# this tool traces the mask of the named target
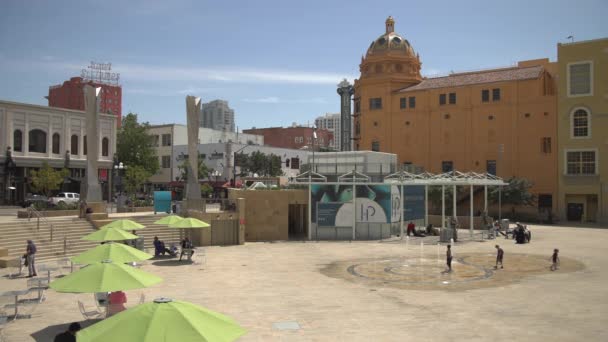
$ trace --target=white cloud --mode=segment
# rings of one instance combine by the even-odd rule
[[[270,96],[272,97],[267,97],[251,99],[246,99],[242,100],[245,102],[256,103],[277,103],[282,102],[278,97]]]
[[[433,68],[424,68],[422,71],[422,75],[425,76],[438,76],[446,74],[446,73],[439,69]]]
[[[304,103],[313,104],[324,104],[328,103],[326,99],[321,97],[317,97],[300,99],[283,99],[278,97],[272,96],[267,97],[257,98],[249,98],[243,99],[244,102],[255,103],[295,103],[300,104]]]

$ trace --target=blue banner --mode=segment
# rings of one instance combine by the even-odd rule
[[[419,220],[425,218],[425,186],[416,185],[414,186],[404,186],[403,189],[404,194],[403,197],[403,213],[404,221]]]
[[[336,218],[338,211],[343,205],[343,203],[317,203],[317,222],[319,226],[328,226],[332,227],[336,226]]]

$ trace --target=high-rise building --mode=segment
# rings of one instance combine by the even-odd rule
[[[339,113],[332,114],[327,112],[324,116],[320,116],[315,119],[315,124],[317,128],[327,130],[333,133],[333,138],[328,145],[329,149],[340,150],[341,132],[341,114]]]
[[[558,137],[557,145],[559,194],[556,202],[560,219],[570,221],[608,223],[608,103],[607,99],[608,89],[608,38],[595,40],[558,44],[558,63],[560,75],[558,85],[558,119],[557,123]]]
[[[556,81],[557,63],[544,59],[524,61],[510,67],[452,74],[443,77],[423,78],[420,73],[421,59],[408,40],[394,31],[395,21],[390,16],[386,21],[386,31],[371,43],[360,65],[360,77],[355,81],[354,108],[354,128],[355,150],[370,150],[397,154],[399,163],[404,166],[419,167],[434,174],[456,170],[464,172],[470,171],[494,174],[505,179],[515,177],[527,179],[534,184],[530,191],[544,201],[538,201],[538,207],[521,208],[517,211],[545,216],[556,209],[554,199],[557,195],[557,154],[555,149],[557,132],[557,96]]]
[[[217,99],[202,105],[200,122],[200,126],[216,130],[234,132],[235,128],[234,110],[230,108],[227,101]]]

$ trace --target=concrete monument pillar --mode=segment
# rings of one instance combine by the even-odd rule
[[[200,185],[198,178],[198,156],[199,158],[198,146],[199,124],[201,108],[201,98],[192,96],[186,96],[188,141],[188,165],[186,191],[186,208],[205,211],[204,203],[201,197]]]
[[[101,187],[98,178],[99,135],[98,114],[97,105],[101,88],[96,88],[90,85],[85,85],[84,90],[84,99],[86,118],[87,161],[86,166],[85,199],[87,203],[94,202],[102,202]]]
[[[351,112],[351,97],[354,93],[354,89],[352,85],[345,79],[338,84],[337,92],[341,98],[341,109],[340,134],[341,138],[340,145],[340,151],[352,151],[352,141],[351,137],[352,133]]]

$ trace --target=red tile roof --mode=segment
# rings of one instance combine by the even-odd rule
[[[399,93],[405,92],[430,89],[453,87],[477,84],[530,79],[538,79],[543,69],[542,65],[522,68],[517,67],[502,69],[496,69],[484,71],[473,72],[453,74],[444,77],[430,78],[425,79],[420,83],[414,86],[398,90]]]

